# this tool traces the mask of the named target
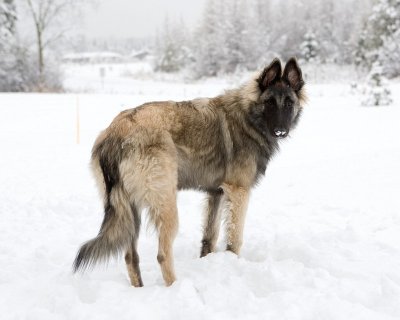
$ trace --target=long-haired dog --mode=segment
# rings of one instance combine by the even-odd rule
[[[305,97],[301,69],[292,57],[287,63],[283,71],[280,60],[276,59],[257,76],[244,85],[214,98],[204,98],[180,102],[150,102],[136,108],[121,112],[97,138],[92,151],[91,165],[104,199],[104,218],[98,235],[80,248],[74,263],[74,270],[83,269],[97,262],[106,260],[111,256],[124,251],[129,275],[133,286],[142,286],[137,246],[142,210],[147,209],[150,220],[156,228],[159,238],[159,245],[157,257],[166,285],[170,285],[176,280],[173,263],[173,243],[178,228],[177,191],[181,189],[196,189],[206,192],[208,197],[201,251],[201,257],[214,251],[220,227],[221,207],[227,208],[226,234],[227,238],[227,249],[238,254],[241,248],[243,228],[250,190],[265,172],[268,161],[277,150],[279,139],[285,138],[298,121]]]

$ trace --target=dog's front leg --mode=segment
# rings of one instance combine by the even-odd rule
[[[227,246],[227,250],[234,252],[235,254],[239,254],[242,243],[243,237],[243,231],[246,212],[248,203],[249,195],[249,190],[245,188],[233,185],[224,184],[223,189],[225,193],[228,204],[228,213],[226,226]]]
[[[205,214],[205,219],[200,257],[203,257],[212,252],[214,252],[219,233],[221,216],[221,210],[220,206],[221,200],[223,196],[223,192],[222,188],[217,190],[208,192],[206,213]]]

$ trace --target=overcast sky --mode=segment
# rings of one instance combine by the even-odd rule
[[[97,0],[97,6],[85,10],[83,15],[84,23],[82,33],[89,37],[142,37],[154,35],[157,27],[161,27],[167,13],[171,20],[182,16],[185,22],[188,27],[194,27],[202,12],[204,4],[206,0]]]

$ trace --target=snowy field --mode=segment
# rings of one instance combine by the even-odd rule
[[[179,193],[180,229],[175,242],[175,264],[178,281],[168,288],[164,286],[156,259],[157,245],[156,235],[142,227],[139,250],[144,288],[130,287],[123,260],[115,260],[84,275],[71,275],[71,264],[81,243],[96,235],[102,219],[102,206],[88,168],[91,147],[95,137],[119,111],[150,100],[171,99],[178,100],[203,95],[213,95],[223,90],[223,82],[191,85],[137,81],[132,95],[74,95],[0,94],[0,165],[1,169],[0,198],[0,319],[252,319],[374,319],[400,319],[400,85],[393,86],[395,104],[389,107],[373,108],[360,108],[359,97],[350,94],[348,85],[311,85],[307,88],[310,98],[298,127],[282,145],[281,151],[269,165],[265,178],[252,194],[245,227],[244,243],[240,257],[223,251],[224,245],[220,238],[218,252],[199,260],[203,195],[196,192]],[[77,103],[80,111],[80,145],[76,144],[76,119]]]

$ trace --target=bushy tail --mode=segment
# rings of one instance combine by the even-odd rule
[[[105,262],[112,256],[117,256],[123,250],[128,248],[134,236],[135,231],[133,214],[129,198],[120,181],[119,174],[116,163],[117,159],[110,160],[97,156],[93,153],[92,162],[92,168],[95,174],[101,172],[105,187],[105,213],[101,228],[97,237],[83,244],[78,253],[73,264],[73,271],[84,270],[93,265],[99,262]]]
[[[77,255],[73,265],[73,271],[83,270],[99,262],[105,262],[112,256],[118,256],[124,249],[128,248],[134,236],[134,227],[131,210],[117,211],[114,206],[110,205],[106,210],[104,220],[98,236],[82,245]],[[119,204],[119,209],[121,208],[121,204]]]

